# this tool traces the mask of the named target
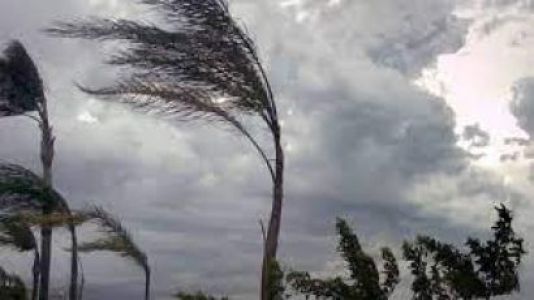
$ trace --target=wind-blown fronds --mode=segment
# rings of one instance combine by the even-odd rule
[[[23,221],[21,217],[16,215],[14,216],[7,215],[3,216],[0,216],[0,246],[4,246],[11,247],[15,250],[23,252],[33,250],[37,247],[37,243],[34,235],[29,225]]]
[[[146,299],[149,299],[150,279],[150,267],[147,256],[134,241],[127,229],[123,226],[119,220],[107,212],[102,208],[98,207],[94,207],[82,213],[88,218],[96,221],[106,236],[91,242],[81,243],[78,248],[80,252],[84,252],[107,251],[116,253],[121,256],[129,259],[142,268],[145,273],[146,278]]]
[[[5,116],[19,115],[31,111],[37,110],[39,104],[44,100],[43,84],[38,72],[37,68],[22,44],[18,41],[12,41],[3,52],[3,58],[0,58],[0,117]]]
[[[44,180],[31,171],[19,165],[6,163],[0,163],[0,210],[8,212],[29,210],[30,211],[40,211],[44,209],[49,211],[58,210],[64,210],[67,208],[65,199],[56,191],[43,181]]]
[[[194,110],[195,114],[191,115],[191,107],[217,107],[228,113],[235,111],[253,113],[258,113],[273,122],[276,118],[275,108],[270,90],[256,53],[253,43],[232,18],[225,3],[217,0],[195,1],[188,0],[176,1],[165,1],[141,0],[140,2],[152,6],[165,14],[176,26],[172,31],[163,29],[148,23],[125,20],[95,19],[71,23],[59,22],[46,31],[56,36],[102,40],[123,40],[129,42],[128,48],[115,54],[108,62],[113,65],[128,66],[134,68],[127,79],[116,85],[101,89],[86,89],[86,91],[101,95],[120,95],[131,99],[134,95],[164,100],[165,106],[158,105],[158,110],[186,117],[220,117],[210,109]],[[163,91],[175,91],[170,94]]]
[[[16,251],[23,252],[33,251],[34,257],[32,272],[33,273],[32,292],[31,300],[36,300],[38,295],[38,282],[40,273],[39,269],[40,259],[40,254],[35,236],[31,228],[31,224],[25,221],[24,217],[16,214],[14,215],[4,215],[0,216],[0,246],[3,246],[11,248]]]
[[[247,138],[258,152],[267,167],[273,182],[273,204],[266,235],[263,260],[261,299],[268,300],[268,266],[276,257],[282,215],[283,197],[284,152],[281,139],[281,127],[271,87],[252,40],[233,18],[225,0],[137,0],[162,14],[170,25],[165,28],[150,23],[121,19],[89,19],[84,21],[58,22],[46,30],[51,36],[88,39],[100,41],[119,41],[126,45],[108,60],[109,65],[121,67],[124,73],[116,82],[108,86],[93,88],[81,88],[87,93],[109,99],[118,99],[142,110],[162,113],[187,120],[217,121],[232,127]],[[265,150],[251,134],[251,130],[240,119],[244,116],[250,116],[261,120],[272,135],[274,159],[269,158]]]
[[[27,300],[26,296],[27,290],[25,285],[22,279],[18,276],[14,274],[7,273],[1,266],[0,268],[0,299],[11,300]]]

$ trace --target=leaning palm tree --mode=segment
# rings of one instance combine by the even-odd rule
[[[150,300],[150,288],[151,270],[147,256],[134,241],[127,229],[123,226],[119,220],[107,212],[102,208],[98,207],[94,207],[81,213],[86,219],[97,221],[106,236],[97,240],[92,242],[82,243],[79,246],[79,251],[84,252],[107,251],[117,253],[121,256],[129,259],[142,268],[145,274],[145,300]]]
[[[90,39],[103,41],[108,40],[125,42],[127,46],[113,56],[109,64],[128,68],[129,72],[112,85],[101,88],[82,88],[85,92],[102,97],[118,99],[144,110],[162,112],[185,120],[200,119],[228,125],[249,140],[261,157],[269,172],[273,183],[272,207],[264,246],[261,299],[268,300],[268,264],[276,258],[282,213],[284,157],[279,116],[270,83],[253,42],[232,16],[225,0],[137,0],[161,13],[170,24],[167,29],[148,23],[128,20],[92,19],[87,21],[59,22],[46,31],[53,36]],[[251,116],[260,120],[271,133],[274,160],[267,155],[267,150],[258,143],[259,137],[253,135],[250,129],[243,121],[243,116]]]
[[[31,300],[37,300],[38,293],[40,256],[37,241],[30,225],[26,222],[23,219],[20,215],[5,215],[0,217],[0,246],[7,247],[19,252],[26,252],[33,251],[34,255],[34,260],[32,274],[33,272],[32,291]]]
[[[3,214],[10,215],[18,215],[22,216],[22,221],[32,226],[37,225],[43,228],[48,228],[52,229],[60,224],[67,226],[71,235],[73,246],[77,248],[77,241],[74,229],[78,223],[73,216],[64,197],[50,186],[45,180],[29,170],[19,165],[0,162],[0,210]],[[43,251],[47,248],[41,248],[40,279],[40,284],[42,284],[43,268]],[[48,293],[46,288],[44,295],[42,286],[39,287],[39,299],[48,299]],[[78,258],[76,249],[76,260]]]
[[[38,122],[41,133],[41,158],[43,173],[42,180],[47,185],[52,187],[52,166],[54,155],[54,138],[48,115],[47,101],[44,91],[43,82],[36,66],[23,45],[18,41],[12,41],[4,52],[4,58],[0,58],[0,117],[25,115]],[[41,229],[41,255],[40,300],[48,299],[50,275],[52,228],[44,225]],[[77,284],[78,270],[77,247],[72,246],[71,267],[71,278],[69,296],[69,300],[77,300]],[[73,245],[77,244],[75,226],[70,227]],[[39,114],[37,118],[28,114],[35,111]],[[44,214],[52,213],[45,210]]]

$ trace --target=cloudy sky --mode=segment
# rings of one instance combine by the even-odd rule
[[[334,221],[336,216],[348,217],[371,252],[386,244],[398,250],[401,240],[421,233],[460,243],[468,234],[484,237],[493,221],[493,204],[503,201],[515,211],[517,229],[530,247],[534,241],[533,218],[534,147],[529,144],[534,131],[534,36],[534,0],[232,0],[231,9],[257,43],[282,111],[285,149],[287,153],[286,198],[280,255],[287,266],[320,274],[333,273],[341,267],[335,251]],[[38,64],[45,79],[57,141],[55,183],[76,208],[98,203],[120,216],[149,255],[153,265],[156,299],[166,299],[178,289],[193,291],[201,289],[242,299],[256,299],[261,255],[261,232],[257,220],[266,219],[270,205],[269,176],[251,147],[232,132],[209,124],[163,121],[88,97],[74,87],[73,82],[96,84],[109,82],[113,74],[100,63],[115,46],[84,41],[50,39],[39,32],[53,21],[88,16],[147,18],[146,10],[127,0],[0,0],[0,44],[16,38],[24,42]],[[86,299],[136,299],[142,295],[143,276],[137,269],[114,255],[85,255]],[[0,120],[0,158],[38,169],[38,133],[29,119],[13,118]],[[54,288],[61,291],[68,281],[68,260],[61,248],[68,245],[63,234],[57,233],[54,266]],[[534,292],[534,260],[528,255],[522,273],[523,290],[516,299],[528,299]],[[0,263],[12,270],[28,271],[29,258],[2,251]],[[406,293],[400,290],[395,299],[406,299]],[[257,134],[264,134],[266,130],[257,125]],[[89,234],[94,227],[83,228]]]

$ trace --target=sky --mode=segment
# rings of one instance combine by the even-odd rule
[[[534,243],[533,197],[534,149],[530,142],[534,127],[534,55],[534,0],[231,0],[231,11],[257,44],[280,107],[287,163],[285,204],[279,257],[287,267],[323,276],[342,271],[343,265],[335,251],[335,217],[347,217],[371,254],[377,255],[380,246],[390,246],[399,254],[401,241],[421,233],[459,244],[469,235],[485,238],[495,216],[492,206],[503,201],[514,211],[516,231],[525,238],[527,249]],[[130,0],[1,0],[0,5],[0,45],[14,38],[23,41],[39,67],[46,86],[57,143],[53,182],[76,209],[99,204],[119,216],[148,255],[153,266],[155,299],[169,299],[172,292],[204,290],[245,300],[257,298],[262,246],[259,219],[266,220],[270,206],[269,174],[250,145],[232,131],[213,124],[179,122],[133,112],[129,108],[91,98],[76,89],[75,82],[97,85],[112,81],[115,73],[101,63],[118,45],[48,38],[41,31],[55,21],[92,16],[160,20]],[[143,274],[122,258],[107,254],[84,255],[85,299],[136,299],[142,296]],[[0,119],[0,158],[38,170],[38,131],[28,118]],[[69,245],[65,231],[55,234],[53,288],[60,292],[68,283],[68,255],[62,250]],[[1,250],[0,264],[29,278],[30,257]],[[528,299],[534,292],[534,260],[528,254],[522,269],[522,291],[512,299]],[[253,129],[263,144],[268,145],[266,129],[259,124]],[[86,237],[96,236],[94,225],[81,228]],[[393,299],[407,299],[406,288],[399,288]]]

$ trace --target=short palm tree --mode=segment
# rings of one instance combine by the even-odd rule
[[[95,220],[99,225],[101,229],[105,234],[105,237],[96,240],[92,242],[82,243],[79,246],[79,251],[84,252],[107,251],[119,254],[121,256],[129,259],[141,268],[145,274],[145,300],[150,300],[150,295],[151,269],[146,255],[135,242],[128,231],[117,218],[113,216],[100,207],[93,207],[93,208],[80,213],[88,220]]]
[[[73,247],[77,247],[77,241],[73,229],[77,224],[68,206],[67,202],[60,193],[55,190],[42,178],[31,171],[21,166],[14,164],[0,163],[0,210],[3,214],[10,215],[17,215],[22,216],[22,221],[30,226],[37,225],[42,228],[46,227],[51,229],[59,224],[64,225],[66,224],[70,232],[73,243]],[[41,248],[41,261],[39,273],[41,277],[40,284],[42,284],[43,265],[42,261],[43,257],[43,248]],[[39,291],[39,299],[47,298],[48,294],[41,295],[43,290],[40,286]]]
[[[26,115],[37,121],[41,132],[41,159],[43,171],[42,181],[48,186],[52,186],[52,164],[54,156],[54,138],[48,115],[47,101],[44,91],[43,82],[36,66],[23,45],[18,41],[13,41],[6,48],[0,61],[0,117]],[[52,228],[42,225],[41,232],[41,255],[40,300],[48,300],[51,254]],[[77,247],[73,246],[71,261],[71,278],[69,294],[69,300],[77,300],[77,286],[78,268]],[[70,226],[72,241],[73,245],[77,243],[75,226]],[[27,115],[34,111],[38,112],[38,117]],[[45,210],[44,214],[52,213]]]
[[[279,116],[272,89],[254,43],[232,16],[225,0],[137,0],[161,13],[170,24],[166,29],[148,23],[129,20],[94,19],[70,23],[60,22],[47,31],[54,36],[100,40],[115,40],[127,43],[127,47],[116,53],[108,63],[112,65],[128,67],[129,73],[110,86],[96,89],[82,88],[86,92],[103,97],[120,99],[138,108],[166,113],[183,119],[212,121],[230,126],[249,140],[261,156],[273,181],[272,207],[264,245],[261,290],[261,300],[268,300],[268,264],[276,259],[282,214],[284,157]],[[274,160],[268,156],[265,147],[260,146],[257,136],[253,136],[249,127],[242,121],[244,116],[254,117],[262,122],[271,134]]]
[[[0,217],[0,246],[8,247],[19,252],[26,252],[33,251],[34,255],[33,271],[32,294],[31,299],[36,300],[38,295],[39,273],[40,256],[37,242],[30,225],[26,222],[23,219],[20,215],[5,215]]]
[[[10,274],[1,267],[0,268],[0,299],[7,300],[27,300],[26,295],[27,291],[24,283],[20,277],[14,274]]]

